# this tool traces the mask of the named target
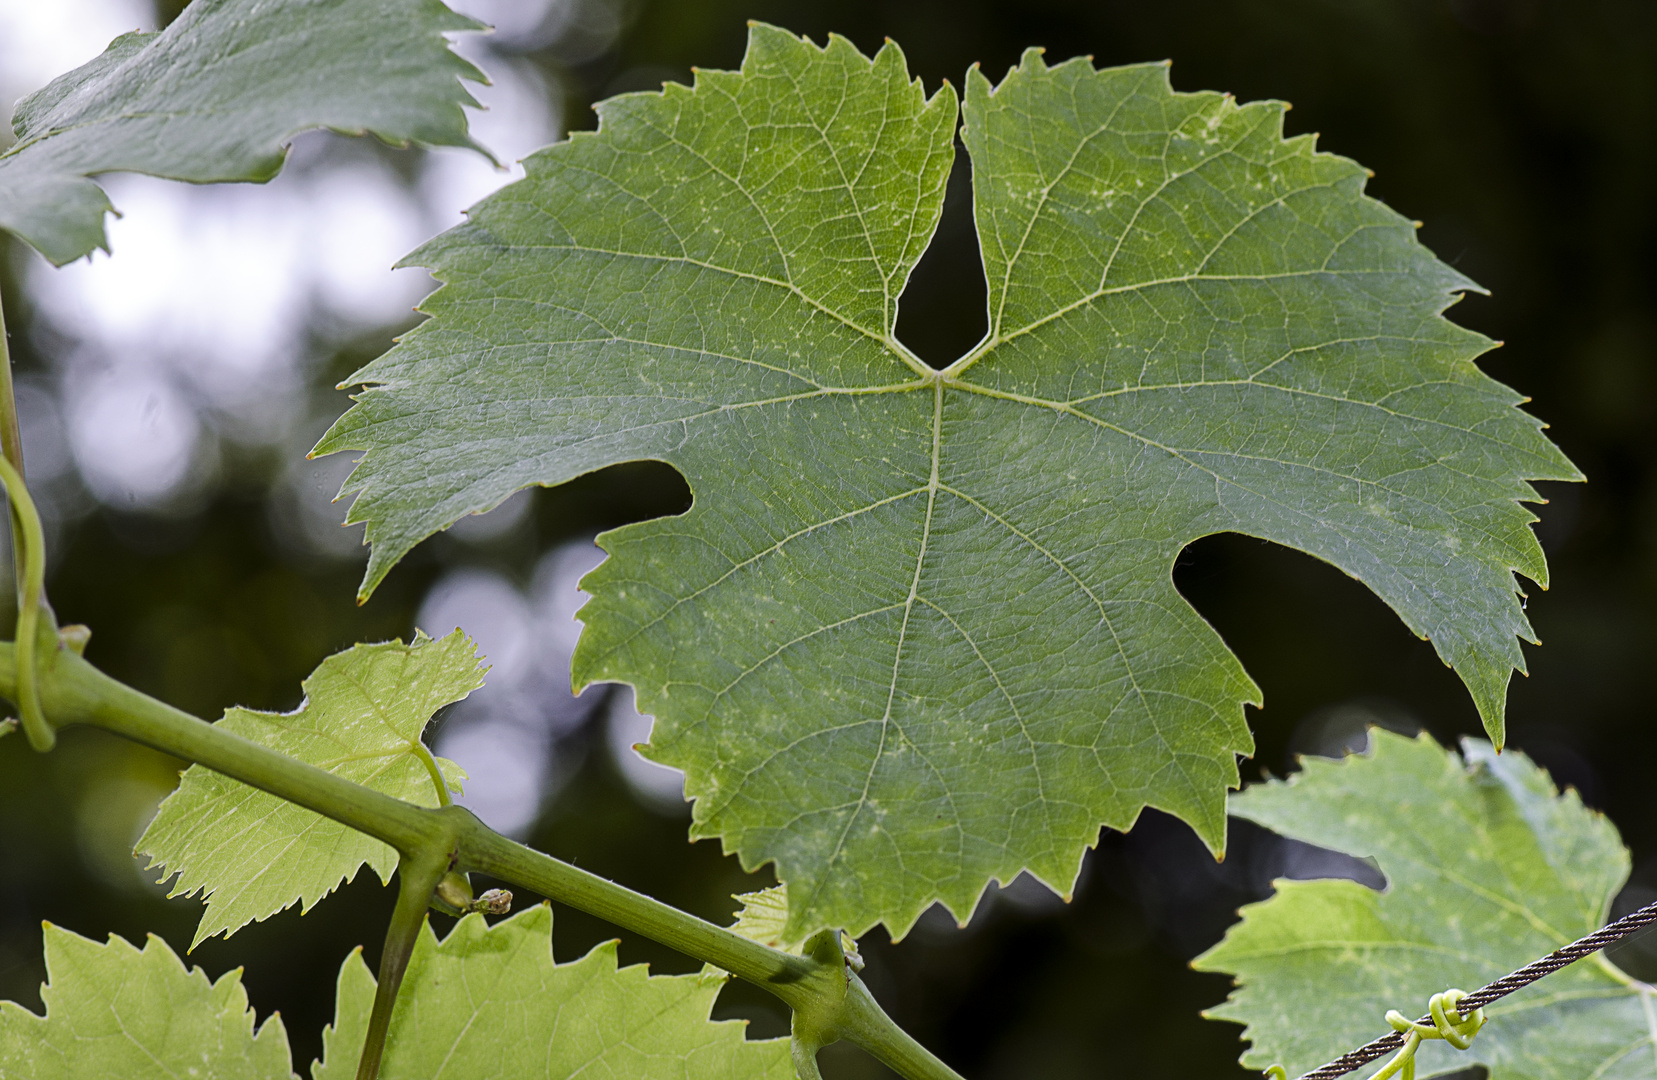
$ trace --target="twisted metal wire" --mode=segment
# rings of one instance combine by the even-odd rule
[[[1598,930],[1466,995],[1456,1006],[1458,1013],[1465,1016],[1474,1009],[1483,1007],[1657,922],[1657,901]],[[1333,1080],[1402,1047],[1406,1036],[1394,1030],[1302,1076],[1299,1080]],[[1423,1017],[1417,1022],[1430,1025],[1431,1017]]]

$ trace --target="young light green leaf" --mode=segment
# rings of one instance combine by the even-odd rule
[[[18,141],[0,156],[0,228],[11,230],[59,266],[106,245],[103,218],[113,207],[91,176],[124,170],[191,182],[267,181],[281,169],[290,139],[306,129],[325,128],[349,134],[372,133],[389,143],[471,146],[462,106],[476,104],[458,80],[485,81],[480,71],[450,51],[443,33],[481,28],[481,24],[453,13],[436,0],[329,0],[325,2],[271,3],[266,0],[195,0],[162,33],[122,35],[99,57],[18,102],[12,121]]]
[[[652,1080],[781,1080],[792,1077],[787,1040],[744,1041],[745,1022],[708,1020],[720,986],[697,975],[649,977],[643,965],[617,969],[616,942],[605,943],[574,963],[555,965],[551,949],[552,911],[544,903],[490,927],[481,915],[466,915],[440,943],[427,923],[420,933],[392,1018],[380,1075],[387,1080],[464,1076],[554,1079],[596,1076]],[[325,1060],[313,1067],[313,1080],[347,1080],[354,1077],[377,983],[357,952],[347,959],[339,980],[335,1024],[324,1032]]]
[[[801,942],[787,938],[788,908],[787,887],[785,883],[752,892],[732,895],[740,904],[729,929],[735,933],[766,946],[788,952],[799,952]],[[700,977],[722,982],[731,978],[729,974],[712,963],[704,964]],[[845,945],[846,952],[855,954],[856,942],[848,940]]]
[[[1376,860],[1388,883],[1380,893],[1348,880],[1278,881],[1276,897],[1247,907],[1222,942],[1193,962],[1198,969],[1234,974],[1239,989],[1206,1016],[1243,1023],[1253,1046],[1241,1060],[1252,1069],[1280,1062],[1296,1077],[1386,1032],[1386,1010],[1422,1015],[1430,995],[1452,987],[1470,991],[1600,927],[1629,869],[1629,857],[1609,821],[1583,807],[1574,790],[1559,795],[1545,772],[1513,750],[1498,756],[1482,741],[1464,743],[1465,762],[1424,735],[1414,740],[1375,729],[1370,754],[1340,762],[1310,758],[1297,776],[1252,787],[1232,799],[1232,813],[1299,840]],[[1487,1008],[1488,1022],[1465,1053],[1431,1040],[1417,1054],[1422,1077],[1485,1064],[1492,1080],[1648,1080],[1657,1074],[1657,1030],[1650,988],[1637,983],[1598,957],[1580,962]]]
[[[1524,622],[1512,570],[1545,580],[1525,479],[1577,475],[1507,391],[1472,364],[1489,343],[1440,315],[1468,283],[1418,244],[1411,224],[1362,194],[1364,170],[1281,134],[1282,105],[1172,92],[1162,64],[1098,71],[1082,60],[1049,69],[1034,52],[998,88],[970,73],[964,139],[973,156],[977,222],[990,282],[989,336],[943,373],[922,365],[894,337],[898,293],[938,222],[957,109],[950,88],[927,100],[891,43],[870,62],[839,37],[825,48],[755,25],[741,73],[700,71],[695,88],[625,96],[601,105],[601,128],[532,157],[527,176],[410,258],[446,283],[426,304],[433,318],[353,378],[370,388],[316,450],[367,450],[347,486],[374,545],[365,590],[419,539],[530,484],[555,484],[615,462],[654,457],[681,469],[697,497],[686,516],[626,527],[600,538],[611,558],[590,576],[575,681],[628,681],[656,722],[649,755],[686,772],[698,837],[718,836],[751,867],[770,860],[790,887],[789,937],[883,921],[900,934],[936,899],[964,915],[989,883],[1028,871],[1064,890],[1102,824],[1126,829],[1147,804],[1183,816],[1218,850],[1237,756],[1252,749],[1242,707],[1260,696],[1234,656],[1173,588],[1170,569],[1184,545],[1211,532],[1240,531],[1312,552],[1365,581],[1458,667],[1495,733]]]
[[[214,1080],[288,1080],[292,1075],[288,1043],[280,1016],[272,1015],[257,1031],[238,968],[211,984],[199,967],[188,971],[165,942],[151,934],[142,951],[115,935],[104,945],[47,923],[45,930],[45,959],[49,981],[41,989],[46,1014],[39,1017],[13,1002],[0,1002],[0,1076],[12,1080],[84,1080],[95,1077],[118,1077],[122,1080],[176,1080],[180,1077],[210,1077]]]
[[[217,723],[234,733],[397,798],[427,806],[438,805],[438,782],[458,793],[464,774],[454,763],[433,757],[420,738],[433,713],[483,685],[474,644],[458,630],[437,641],[418,633],[410,646],[399,641],[357,646],[326,659],[304,683],[306,699],[295,713],[273,714],[233,708]],[[206,908],[192,944],[267,917],[300,901],[307,910],[367,863],[386,882],[398,863],[392,847],[332,820],[193,764],[139,841],[138,851],[177,876],[170,895],[206,893]]]
[[[788,915],[789,910],[787,885],[784,883],[757,891],[733,896],[741,905],[736,914],[736,919],[730,929],[746,938],[774,948],[796,951],[801,942],[787,937]]]

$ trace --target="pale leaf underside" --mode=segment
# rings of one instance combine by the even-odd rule
[[[1243,919],[1194,966],[1235,975],[1240,988],[1206,1016],[1243,1023],[1252,1047],[1241,1060],[1252,1069],[1280,1062],[1296,1077],[1389,1030],[1383,1018],[1388,1008],[1422,1016],[1430,995],[1453,987],[1470,991],[1600,927],[1629,869],[1629,857],[1609,821],[1583,807],[1574,790],[1559,795],[1547,775],[1515,750],[1497,756],[1486,742],[1467,741],[1464,761],[1424,736],[1413,740],[1376,729],[1371,754],[1346,760],[1306,759],[1303,772],[1287,781],[1256,785],[1232,799],[1232,812],[1295,839],[1375,860],[1388,882],[1382,893],[1348,880],[1280,881],[1276,897],[1243,909]],[[1601,960],[1583,960],[1487,1008],[1488,1022],[1465,1053],[1431,1040],[1418,1053],[1422,1077],[1485,1064],[1492,1080],[1648,1080],[1657,1075],[1657,1013],[1652,992]]]
[[[325,817],[195,764],[183,773],[179,788],[164,801],[137,847],[168,875],[178,874],[170,895],[206,894],[206,907],[191,946],[302,902],[305,911],[367,864],[386,882],[398,863],[391,846]],[[231,732],[381,792],[427,807],[439,803],[433,769],[441,770],[447,789],[458,792],[464,775],[454,763],[432,757],[420,740],[434,712],[483,685],[474,644],[459,630],[437,641],[418,634],[412,645],[394,642],[357,646],[326,659],[304,683],[306,699],[297,711],[283,715],[233,708],[218,724]]]
[[[353,134],[372,133],[393,144],[470,146],[463,106],[476,104],[459,80],[484,78],[472,65],[450,52],[443,33],[481,28],[479,23],[451,12],[437,0],[309,0],[303,3],[272,3],[267,0],[194,0],[162,33],[122,35],[106,52],[19,102],[12,120],[18,142],[0,155],[0,228],[14,232],[59,266],[107,245],[102,221],[113,208],[91,176],[123,170],[200,183],[268,180],[280,170],[291,138],[307,129],[326,128]]]
[[[238,968],[211,984],[199,967],[188,972],[165,942],[152,934],[141,951],[113,934],[105,945],[48,924],[45,929],[45,961],[49,980],[41,989],[46,1015],[37,1016],[13,1002],[0,1002],[0,1077],[34,1080],[84,1080],[95,1077],[117,1077],[123,1080],[176,1080],[181,1077],[210,1077],[214,1080],[288,1080],[292,1075],[288,1043],[280,1017],[271,1016],[257,1031]]]
[[[1410,223],[1363,195],[1364,170],[1281,134],[1282,105],[1171,91],[1163,64],[1097,71],[1083,60],[1048,68],[1034,52],[998,87],[969,72],[962,135],[974,162],[975,212],[989,286],[989,336],[941,374],[920,363],[894,337],[899,293],[937,225],[959,112],[951,87],[927,99],[890,43],[871,62],[838,37],[824,47],[757,25],[741,72],[698,72],[696,86],[620,97],[601,105],[601,128],[531,157],[527,174],[410,258],[446,283],[424,306],[433,318],[353,378],[371,386],[317,450],[367,450],[347,486],[374,545],[366,591],[417,541],[529,484],[556,484],[616,462],[658,458],[682,471],[696,496],[689,513],[607,533],[608,561],[590,576],[575,681],[628,681],[656,723],[649,755],[686,771],[697,836],[718,836],[751,867],[771,859],[790,888],[790,938],[822,926],[907,928],[934,899],[965,915],[989,881],[1028,870],[1064,891],[1102,824],[1126,829],[1147,804],[1185,817],[1214,849],[1224,844],[1224,794],[1251,743],[1242,708],[1260,694],[1217,635],[1174,590],[1170,569],[1185,544],[1216,531],[1244,532],[1312,553],[1366,582],[1461,673],[1498,738],[1506,684],[1528,632],[1512,571],[1545,581],[1545,563],[1529,528],[1527,479],[1577,475],[1508,391],[1473,366],[1488,342],[1440,315],[1468,282],[1420,246]]]
[[[721,983],[694,975],[649,977],[643,965],[617,968],[616,942],[604,943],[575,963],[554,964],[551,949],[552,910],[541,904],[491,927],[477,914],[464,917],[441,943],[426,924],[415,946],[393,1015],[380,1075],[386,1080],[430,1080],[453,1076],[570,1080],[577,1077],[625,1077],[631,1080],[787,1080],[792,1074],[786,1040],[745,1041],[745,1022],[708,1020]],[[325,1059],[313,1069],[313,1080],[349,1080],[354,1077],[377,983],[357,951],[347,961],[339,976],[335,1024],[324,1032]]]
[[[562,1080],[622,1076],[632,1080],[785,1080],[792,1076],[787,1040],[748,1041],[744,1022],[708,1019],[723,982],[694,975],[650,977],[643,966],[618,968],[615,942],[603,944],[575,963],[555,964],[551,953],[551,909],[543,904],[490,927],[479,914],[465,916],[441,943],[426,924],[415,946],[396,1005],[381,1071],[383,1080],[428,1080],[456,1076]],[[0,1002],[0,1076],[39,1080],[215,1078],[219,1080],[290,1080],[290,1053],[281,1018],[272,1016],[256,1030],[238,968],[211,984],[199,968],[188,972],[165,942],[153,935],[141,951],[113,935],[104,946],[48,924],[44,940],[49,981],[42,989],[46,1015],[38,1017],[12,1002]],[[355,1075],[377,984],[357,949],[340,970],[334,1024],[323,1032],[325,1060],[312,1065],[312,1080],[347,1080]]]

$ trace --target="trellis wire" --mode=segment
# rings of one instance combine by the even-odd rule
[[[1473,1009],[1485,1006],[1657,922],[1657,902],[1653,902],[1594,932],[1470,993],[1458,1003],[1457,1011],[1464,1016]],[[1406,1036],[1394,1030],[1302,1076],[1299,1080],[1333,1080],[1402,1047]],[[1418,1023],[1432,1024],[1431,1017],[1422,1017]]]

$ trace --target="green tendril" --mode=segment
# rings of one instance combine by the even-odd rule
[[[45,559],[44,537],[38,513],[21,475],[11,463],[0,456],[0,478],[4,483],[12,511],[21,529],[22,549],[20,553],[22,569],[15,637],[16,644],[18,705],[24,731],[31,746],[42,753],[55,746],[55,732],[44,716],[36,676],[36,652],[40,605],[44,587]]]
[[[1429,1039],[1442,1039],[1458,1050],[1466,1050],[1485,1022],[1482,1008],[1473,1009],[1465,1018],[1456,1011],[1457,1004],[1468,995],[1460,989],[1450,989],[1434,995],[1429,1000],[1429,1013],[1433,1022],[1431,1026],[1412,1021],[1396,1010],[1389,1010],[1385,1017],[1394,1030],[1406,1036],[1404,1047],[1368,1080],[1386,1080],[1396,1074],[1403,1080],[1415,1080],[1415,1055],[1422,1041]]]

